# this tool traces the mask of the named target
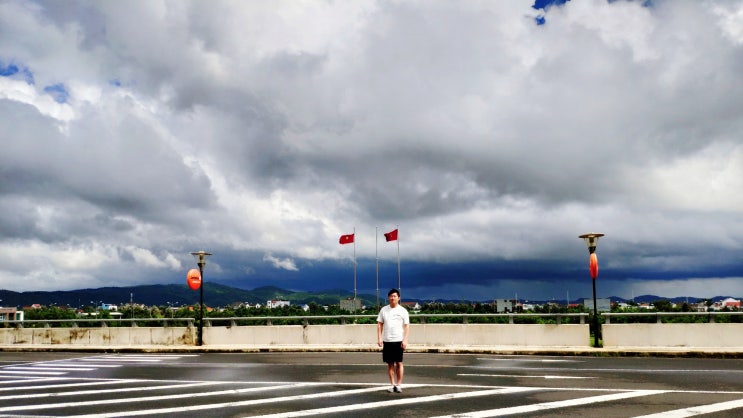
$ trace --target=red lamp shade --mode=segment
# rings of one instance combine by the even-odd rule
[[[590,256],[589,265],[589,269],[592,279],[596,279],[598,275],[598,262],[597,257],[595,253],[591,253]]]
[[[201,285],[201,277],[200,273],[198,269],[191,269],[187,274],[187,283],[190,289],[195,290],[199,289]]]

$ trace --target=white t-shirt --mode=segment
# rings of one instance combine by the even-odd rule
[[[380,310],[377,320],[377,322],[384,324],[382,334],[382,338],[384,342],[399,342],[403,340],[404,336],[403,324],[410,324],[408,311],[399,304],[394,309],[387,305]]]

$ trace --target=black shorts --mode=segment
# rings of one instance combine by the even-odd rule
[[[393,363],[403,363],[403,353],[402,342],[383,342],[383,362],[390,364]]]

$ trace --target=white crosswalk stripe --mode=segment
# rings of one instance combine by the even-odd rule
[[[647,398],[647,403],[657,406],[656,410],[642,418],[673,418],[715,413],[743,408],[743,392],[706,392],[663,389],[509,386],[492,385],[412,383],[406,384],[402,394],[387,394],[388,385],[364,382],[282,382],[239,380],[235,381],[198,381],[173,378],[165,379],[114,378],[125,375],[115,371],[151,365],[159,362],[182,363],[187,355],[108,354],[61,360],[8,365],[0,368],[0,416],[61,416],[92,417],[163,416],[256,416],[279,418],[331,415],[337,416],[361,414],[372,416],[388,416],[400,407],[429,412],[420,416],[477,418],[537,414],[541,416],[569,414],[577,408],[592,408],[633,399]],[[664,400],[664,396],[684,396],[685,392],[710,394],[710,404],[676,406]],[[492,378],[500,375],[459,373],[459,376]],[[531,377],[551,379],[551,374]],[[487,404],[492,408],[477,408]],[[109,372],[93,374],[97,370]]]
[[[275,405],[286,412],[272,413],[264,417],[281,418],[349,413],[364,411],[368,413],[385,408],[404,406],[412,407],[439,402],[450,408],[454,405],[468,405],[460,401],[467,398],[490,397],[500,398],[525,392],[563,391],[571,393],[569,399],[475,411],[461,410],[456,413],[438,417],[461,417],[480,418],[552,411],[557,414],[560,409],[578,406],[586,406],[635,398],[669,394],[672,390],[625,390],[534,387],[522,386],[499,387],[455,385],[408,384],[405,389],[406,396],[380,400],[364,400],[367,395],[386,393],[387,385],[363,383],[286,382],[282,383],[217,381],[189,382],[137,379],[86,379],[70,377],[27,380],[0,380],[0,384],[13,383],[14,387],[0,387],[0,414],[51,415],[64,415],[82,417],[114,417],[179,414],[203,412],[209,414],[221,413],[227,408],[234,409],[228,415],[237,415],[259,405]],[[646,417],[668,418],[692,416],[701,413],[711,413],[743,407],[743,399],[652,414]],[[291,410],[280,406],[326,398],[336,405],[317,408]],[[168,401],[177,401],[178,406],[161,406]],[[228,396],[231,401],[213,402]],[[137,396],[118,397],[127,393]],[[432,390],[443,393],[429,395]],[[204,390],[211,386],[218,390]],[[44,403],[45,398],[55,402]],[[247,399],[239,398],[251,394]]]
[[[466,398],[521,392],[531,390],[531,388],[521,387],[523,388],[500,388],[488,390],[482,390],[467,392],[460,392],[442,395],[426,396],[394,400],[348,405],[343,405],[332,407],[290,412],[268,415],[264,415],[263,418],[283,418],[307,416],[370,409],[385,407],[407,405],[446,400],[454,400]]]
[[[638,390],[611,394],[578,398],[561,401],[533,404],[504,408],[457,414],[456,417],[467,418],[483,418],[523,414],[531,412],[543,411],[580,405],[585,405],[651,395],[666,393],[666,391],[652,390]],[[436,418],[452,418],[452,415],[435,417]]]
[[[60,375],[67,374],[64,372],[57,372],[38,370],[30,369],[32,370],[17,370],[5,369],[0,372],[0,376],[7,375],[20,375],[29,376],[48,375],[46,376],[53,375]]]
[[[689,417],[697,415],[706,414],[725,411],[738,408],[743,408],[743,399],[738,400],[697,406],[690,408],[686,408],[638,417],[636,418],[680,418]]]
[[[35,376],[60,376],[65,375],[71,372],[87,372],[105,368],[116,368],[137,363],[142,364],[160,363],[169,360],[177,360],[184,357],[190,357],[197,356],[188,354],[182,355],[115,354],[111,355],[96,356],[73,359],[60,360],[5,366],[0,368],[0,378],[12,376],[18,378],[21,376],[31,378]]]

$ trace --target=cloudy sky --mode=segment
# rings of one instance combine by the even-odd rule
[[[187,270],[197,267],[190,251],[210,251],[204,279],[248,289],[268,285],[299,290],[354,289],[354,254],[358,293],[375,293],[378,263],[381,291],[397,284],[398,243],[403,297],[430,299],[554,299],[592,297],[587,248],[578,235],[593,231],[607,234],[599,242],[599,297],[743,295],[743,1],[537,1],[184,1],[40,1],[0,0],[0,288],[14,291],[53,290],[184,282]],[[355,232],[355,245],[339,245],[339,236]],[[399,241],[386,242],[382,234],[399,227]]]

